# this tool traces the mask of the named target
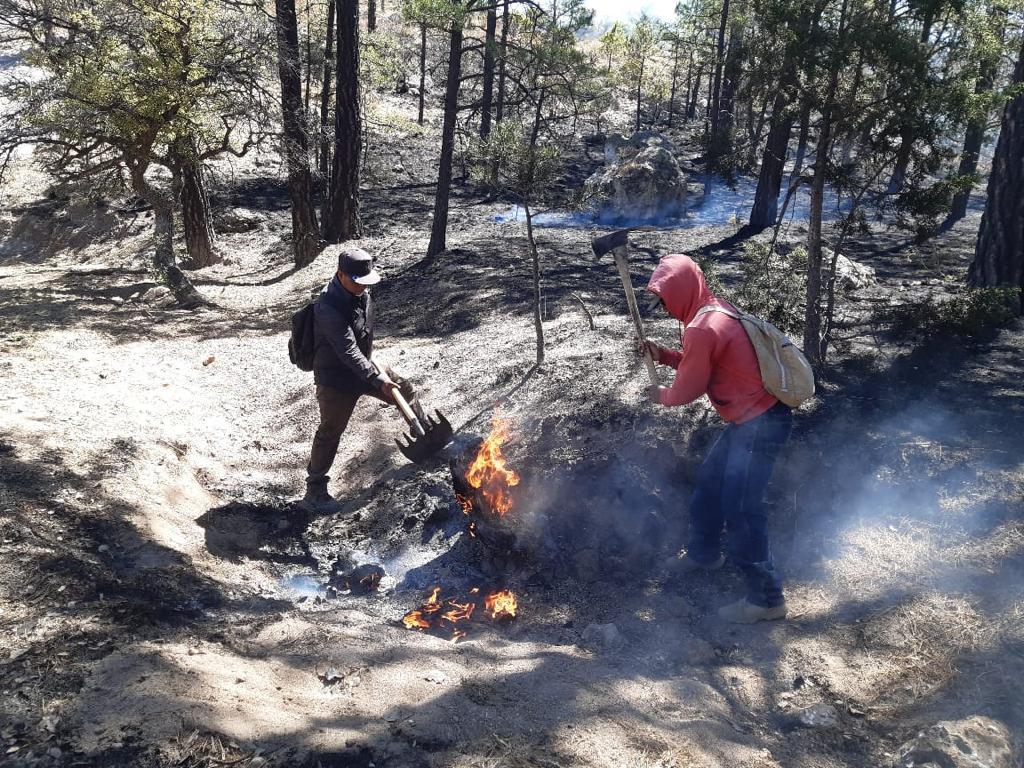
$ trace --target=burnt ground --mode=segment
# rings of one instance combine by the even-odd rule
[[[316,415],[311,383],[284,356],[288,317],[333,270],[323,259],[297,273],[288,265],[286,213],[273,165],[226,170],[215,178],[215,206],[250,208],[264,219],[255,230],[221,236],[227,263],[193,275],[216,308],[188,314],[172,307],[146,273],[147,212],[49,202],[29,173],[4,212],[0,256],[0,477],[0,627],[0,763],[5,765],[642,766],[874,766],[891,764],[897,745],[935,720],[987,714],[1022,734],[1024,714],[1018,683],[1024,673],[1024,579],[1022,342],[1020,326],[969,336],[897,337],[884,321],[886,307],[959,292],[979,217],[923,245],[905,233],[878,225],[849,254],[877,268],[879,283],[842,298],[843,338],[814,403],[801,412],[772,488],[777,556],[789,579],[790,621],[747,628],[718,624],[713,610],[739,592],[732,570],[680,579],[664,563],[685,536],[687,498],[697,464],[720,425],[705,405],[669,411],[644,404],[644,373],[628,351],[629,327],[615,272],[589,255],[589,231],[541,229],[548,361],[535,371],[526,244],[520,227],[490,220],[508,207],[462,187],[454,199],[449,253],[423,260],[431,205],[429,136],[399,122],[379,139],[400,148],[399,162],[372,167],[365,197],[366,247],[379,250],[388,280],[379,287],[379,358],[416,380],[428,404],[443,408],[466,440],[486,433],[495,412],[513,424],[507,454],[524,479],[507,524],[526,539],[557,532],[556,556],[499,557],[466,534],[444,457],[422,468],[405,464],[391,443],[400,426],[395,414],[372,400],[361,404],[341,450],[331,489],[347,503],[338,515],[311,518],[294,509]],[[447,596],[508,585],[520,596],[520,616],[508,624],[476,621],[461,642],[404,629],[398,621],[437,584]],[[727,243],[733,226],[638,234],[633,270],[639,287],[662,252],[703,250],[726,290],[735,289],[740,246]],[[329,588],[332,576],[362,563],[381,564],[386,574],[378,592],[360,596]],[[819,703],[835,709],[835,725],[803,728],[797,713]],[[651,335],[668,343],[676,323],[652,316]],[[576,297],[595,317],[592,331]]]

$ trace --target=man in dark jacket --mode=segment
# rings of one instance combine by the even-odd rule
[[[394,403],[393,390],[398,389],[418,413],[419,409],[412,386],[386,368],[380,368],[372,362],[374,328],[373,303],[367,288],[378,283],[382,277],[373,267],[372,257],[361,249],[349,246],[333,246],[338,255],[337,273],[321,294],[314,311],[315,354],[313,371],[320,417],[320,422],[314,438],[307,473],[307,489],[300,506],[314,512],[336,511],[340,506],[328,493],[329,471],[336,456],[341,437],[360,397],[367,394],[389,403]]]

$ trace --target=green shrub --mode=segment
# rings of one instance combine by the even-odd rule
[[[802,334],[804,322],[804,304],[806,292],[807,255],[806,248],[798,247],[782,252],[772,252],[767,243],[749,242],[745,245],[741,263],[742,283],[735,295],[736,303],[744,309],[763,318],[788,334],[798,336]]]
[[[882,311],[883,316],[896,336],[930,337],[941,336],[969,336],[978,334],[987,329],[1002,327],[1013,321],[1017,315],[1020,307],[1020,290],[1015,288],[998,287],[970,289],[958,296],[948,299],[940,300],[931,295],[925,298]]]

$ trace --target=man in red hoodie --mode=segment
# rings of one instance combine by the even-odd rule
[[[705,394],[728,426],[715,443],[701,467],[691,503],[691,527],[688,546],[678,562],[682,570],[716,570],[723,567],[722,534],[725,530],[730,560],[743,572],[747,585],[746,598],[719,609],[719,616],[728,621],[744,623],[785,618],[786,608],[781,581],[775,569],[768,538],[767,515],[763,499],[777,455],[789,437],[792,419],[791,409],[771,395],[763,386],[755,350],[740,321],[712,308],[735,312],[735,307],[711,294],[701,269],[688,255],[666,255],[654,272],[648,286],[671,316],[683,324],[682,351],[670,350],[648,341],[648,349],[656,361],[677,370],[671,387],[650,387],[650,400],[665,406],[689,405]]]

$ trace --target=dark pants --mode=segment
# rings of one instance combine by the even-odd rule
[[[329,478],[328,473],[336,457],[341,437],[345,431],[357,403],[362,393],[347,391],[317,384],[316,393],[319,408],[320,422],[314,437],[310,458],[307,468],[307,486],[311,487],[320,486],[326,489]],[[417,414],[422,417],[421,410],[411,383],[397,375],[391,369],[386,369],[389,375],[398,386],[403,396],[409,403]],[[384,396],[375,391],[367,394],[384,402]]]
[[[764,414],[746,423],[729,425],[713,446],[701,467],[691,503],[691,533],[687,554],[697,563],[710,564],[720,556],[722,531],[726,531],[729,558],[744,574],[747,586],[747,599],[757,606],[770,607],[783,603],[782,582],[776,571],[769,544],[767,514],[763,498],[777,455],[789,437],[792,421],[792,411],[780,403]]]

